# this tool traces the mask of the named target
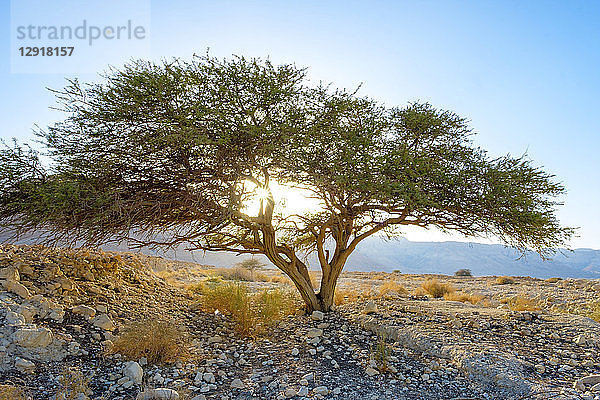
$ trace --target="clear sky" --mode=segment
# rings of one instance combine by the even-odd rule
[[[564,224],[580,227],[579,236],[571,242],[574,247],[600,248],[600,135],[598,124],[600,113],[600,2],[594,1],[332,1],[153,1],[127,2],[133,17],[138,4],[149,8],[147,57],[154,59],[174,56],[189,57],[194,53],[204,53],[208,47],[212,55],[225,56],[233,54],[268,57],[276,63],[289,62],[308,67],[311,79],[331,82],[340,87],[354,87],[363,82],[361,92],[391,105],[403,105],[413,100],[427,101],[438,107],[450,109],[469,118],[478,135],[476,141],[493,155],[528,153],[536,162],[555,174],[569,190],[559,214]],[[59,112],[48,110],[55,100],[45,87],[61,88],[65,75],[93,81],[97,76],[87,73],[27,74],[11,73],[11,57],[19,57],[9,45],[13,31],[9,3],[4,1],[0,9],[2,21],[0,80],[0,113],[3,123],[0,138],[30,138],[33,124],[45,125],[62,117]],[[93,49],[89,62],[122,65],[130,53],[99,46]],[[72,17],[75,25],[79,20],[67,3],[45,1],[60,13],[62,22]],[[408,232],[408,238],[414,240],[439,240],[458,239],[431,232]],[[40,8],[30,7],[26,14],[33,19],[44,16]],[[109,8],[105,8],[102,22],[106,23]],[[120,19],[129,14],[120,12]]]

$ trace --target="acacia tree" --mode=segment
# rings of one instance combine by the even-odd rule
[[[547,257],[570,237],[573,229],[561,227],[554,212],[564,188],[553,177],[523,157],[492,158],[472,143],[468,121],[451,112],[416,102],[405,107],[386,107],[375,100],[326,86],[310,86],[304,70],[291,65],[274,66],[268,61],[238,57],[222,60],[208,56],[157,63],[138,61],[108,72],[101,82],[84,84],[74,80],[56,94],[66,119],[38,133],[50,161],[45,168],[36,151],[17,145],[5,147],[0,154],[0,219],[3,228],[17,234],[43,232],[44,240],[96,245],[111,241],[129,240],[140,246],[171,246],[185,244],[194,249],[264,255],[293,281],[309,310],[330,310],[336,283],[348,257],[365,237],[408,225],[458,232],[468,236],[494,236],[523,252],[533,250]],[[291,215],[285,207],[278,207],[271,191],[274,183],[317,200],[313,211]],[[323,274],[319,289],[313,289],[304,255],[315,251]],[[259,201],[258,212],[251,213],[247,204]]]

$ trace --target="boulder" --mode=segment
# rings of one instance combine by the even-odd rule
[[[91,321],[93,325],[97,327],[108,331],[112,331],[116,329],[116,326],[107,314],[101,314],[97,316]]]
[[[377,312],[377,304],[373,301],[369,301],[365,306],[363,312],[366,314],[372,314]]]
[[[312,328],[308,330],[307,335],[310,338],[314,338],[319,337],[323,335],[323,330],[318,328]]]
[[[129,378],[132,381],[138,385],[142,383],[143,375],[144,372],[141,366],[137,362],[133,361],[129,361],[124,364],[123,373],[124,376]]]
[[[311,318],[316,321],[322,321],[324,318],[324,313],[320,311],[313,311]]]
[[[79,315],[81,315],[89,319],[93,318],[96,314],[96,310],[94,308],[84,305],[79,305],[72,308],[72,313]]]
[[[19,273],[17,269],[13,267],[8,267],[4,268],[0,268],[0,280],[15,281],[19,281],[20,279]]]
[[[35,370],[35,364],[29,360],[18,357],[16,357],[15,362],[15,368],[21,372],[24,373],[33,373]]]
[[[28,348],[39,348],[48,346],[52,343],[53,339],[52,331],[43,327],[38,328],[23,328],[19,329],[14,332],[14,340],[17,345]]]
[[[245,387],[244,383],[238,378],[237,378],[233,380],[230,385],[232,389],[244,389]]]
[[[143,400],[176,400],[180,398],[179,393],[173,389],[163,388],[158,388],[154,389],[150,389],[143,392],[141,398]]]
[[[19,296],[24,299],[28,299],[32,297],[28,289],[22,284],[17,281],[11,280],[5,280],[7,281],[3,281],[2,285],[7,291],[15,294]]]

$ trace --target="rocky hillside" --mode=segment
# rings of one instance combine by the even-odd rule
[[[225,281],[208,268],[191,264],[180,264],[134,254],[5,245],[0,248],[0,399],[277,399],[591,399],[600,400],[600,323],[583,316],[571,314],[600,299],[600,282],[588,280],[560,280],[548,282],[522,278],[508,284],[495,284],[495,278],[457,278],[439,277],[461,293],[469,293],[474,303],[434,298],[423,291],[425,276],[390,274],[347,273],[343,276],[337,310],[331,313],[295,314],[284,317],[264,334],[251,338],[239,332],[239,321],[203,306],[206,294],[190,283],[221,285]],[[266,271],[257,282],[246,283],[252,291],[288,286],[274,271]],[[527,307],[515,306],[527,294]],[[144,358],[133,356],[139,349],[146,351]]]

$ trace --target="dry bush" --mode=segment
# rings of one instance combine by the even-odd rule
[[[496,278],[495,283],[498,285],[514,284],[515,282],[513,278],[506,276],[501,276]]]
[[[356,290],[348,288],[336,288],[334,295],[334,305],[340,305],[348,303],[356,302],[359,298],[359,294]]]
[[[465,303],[467,302],[473,304],[477,304],[481,302],[484,298],[484,296],[476,294],[468,294],[461,291],[455,292],[447,293],[443,296],[445,300],[452,301],[457,301]]]
[[[289,285],[293,285],[293,282],[289,279],[290,278],[279,273],[275,275],[274,275],[270,278],[270,282],[277,283],[279,283]]]
[[[556,283],[562,280],[562,278],[556,277],[553,277],[546,279],[546,282],[551,283]]]
[[[309,275],[312,287],[314,288],[318,287],[322,277],[322,272],[320,271],[313,270],[309,270]]]
[[[397,280],[391,279],[393,280],[389,280],[380,286],[379,291],[379,297],[386,297],[396,295],[407,295],[408,293],[407,289],[396,281]]]
[[[516,311],[535,311],[540,309],[539,305],[537,301],[529,297],[521,295],[520,295],[500,300],[501,303],[508,305],[511,310]]]
[[[89,386],[90,378],[83,375],[83,373],[74,369],[64,368],[59,379],[59,383],[56,395],[56,400],[75,400],[79,399],[81,394],[86,395],[92,394]]]
[[[375,362],[380,372],[386,372],[389,368],[390,357],[392,352],[392,348],[388,344],[383,336],[378,335],[377,342],[375,349],[371,348],[371,357]]]
[[[435,279],[427,279],[421,286],[422,290],[429,295],[434,298],[440,298],[445,296],[446,294],[455,292],[455,288],[451,284],[447,283],[441,283]]]
[[[600,322],[600,301],[591,302],[583,304],[579,304],[560,310],[563,312],[567,312],[571,314],[579,315],[587,317],[596,321]]]
[[[472,277],[472,273],[470,269],[458,269],[454,274],[454,276],[461,277]]]
[[[118,353],[130,359],[137,360],[145,356],[150,363],[173,363],[179,360],[186,360],[189,356],[189,349],[188,351],[189,337],[187,331],[182,327],[173,321],[169,320],[146,319],[134,322],[127,326],[117,338],[111,351],[113,353]]]
[[[4,384],[0,385],[0,400],[30,400],[32,397],[27,396],[24,390],[16,386]]]
[[[219,268],[215,270],[216,275],[221,277],[225,280],[229,280],[247,282],[262,281],[260,282],[268,281],[268,278],[264,274],[254,271],[249,270],[241,267],[235,267],[231,268]]]
[[[278,289],[272,290],[267,290],[254,294],[250,294],[245,286],[239,283],[209,284],[203,292],[203,307],[209,311],[218,310],[231,317],[236,323],[237,328],[240,333],[250,336],[260,336],[266,334],[269,328],[287,315],[293,314],[296,310],[296,300],[292,293]]]

